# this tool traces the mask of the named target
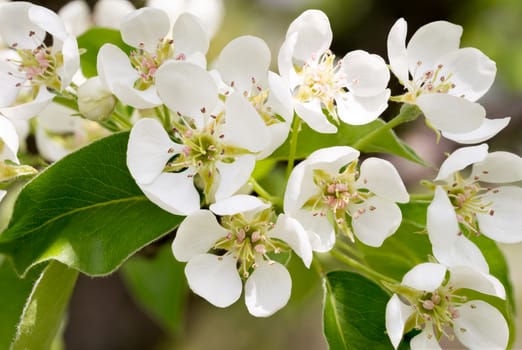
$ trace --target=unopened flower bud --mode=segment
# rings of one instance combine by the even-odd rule
[[[95,121],[101,121],[110,116],[116,104],[117,100],[112,94],[101,82],[99,77],[92,77],[79,87],[77,92],[78,96],[78,104],[79,112],[87,119]]]

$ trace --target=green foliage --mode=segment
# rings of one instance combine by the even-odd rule
[[[119,31],[114,29],[94,27],[88,30],[78,38],[78,44],[79,48],[85,50],[81,57],[81,70],[83,75],[88,78],[92,77],[97,75],[97,67],[96,69],[98,51],[104,44],[109,43],[113,44],[121,48],[126,52],[130,52],[131,48],[123,42]]]
[[[123,261],[144,246],[170,232],[179,224],[182,219],[164,211],[150,202],[142,193],[135,183],[126,166],[126,147],[129,133],[120,133],[100,140],[66,157],[49,167],[24,187],[16,201],[12,218],[7,228],[0,236],[0,251],[10,257],[19,273],[24,273],[31,267],[39,263],[53,259],[57,260],[86,274],[93,276],[109,274],[121,265]]]
[[[170,248],[170,243],[162,246],[156,251],[152,257],[139,254],[135,256],[125,263],[122,267],[123,276],[130,291],[138,303],[156,319],[168,331],[173,333],[180,330],[179,329],[183,319],[187,292],[187,285],[184,273],[184,263],[177,262],[174,258]]]
[[[62,325],[63,314],[66,308],[78,275],[77,271],[57,262],[51,262],[46,267],[34,285],[30,295],[25,304],[23,312],[18,328],[15,340],[11,345],[11,350],[40,349],[50,349]]]
[[[385,332],[385,308],[389,298],[388,294],[375,284],[358,274],[344,271],[335,271],[327,274],[325,281],[324,324],[324,330],[330,349],[391,349],[391,344]]]
[[[338,132],[335,134],[321,134],[316,132],[311,129],[304,123],[299,134],[297,147],[296,158],[301,159],[305,158],[314,151],[321,148],[343,145],[351,146],[364,136],[381,127],[386,123],[382,120],[378,119],[370,123],[363,125],[349,125],[342,122],[338,127]],[[361,152],[374,153],[387,153],[399,156],[422,165],[426,165],[426,162],[401,140],[397,136],[393,130],[388,130],[382,132],[379,136],[374,138],[370,143],[360,149]],[[285,143],[275,151],[272,157],[278,159],[286,159],[289,153],[290,145],[290,136]]]
[[[34,269],[22,279],[18,276],[9,262],[4,257],[0,256],[0,280],[2,284],[0,291],[0,349],[8,349],[16,334],[17,326],[20,320],[27,299],[31,293],[33,285],[38,278],[42,269]]]

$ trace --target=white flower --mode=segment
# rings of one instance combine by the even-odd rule
[[[428,209],[428,215],[427,228],[433,245],[443,250],[454,249],[454,244],[468,244],[458,242],[482,233],[490,238],[503,243],[514,243],[522,241],[522,218],[520,214],[522,210],[522,189],[517,186],[507,184],[522,180],[522,159],[517,155],[507,152],[495,152],[489,153],[487,144],[477,146],[461,148],[452,153],[443,163],[435,180],[436,189],[434,198]],[[465,176],[460,172],[472,164],[470,176]],[[467,249],[457,250],[453,253],[466,255]]]
[[[229,197],[237,191],[247,182],[255,165],[256,153],[266,148],[269,137],[267,128],[253,107],[236,92],[227,97],[223,109],[214,80],[207,71],[197,65],[186,62],[173,61],[163,65],[158,71],[157,84],[158,93],[174,113],[168,127],[168,133],[157,120],[145,119],[138,121],[131,131],[127,155],[127,164],[133,177],[149,199],[164,209],[174,214],[187,215],[200,208],[200,200],[196,186],[204,193],[204,202],[209,203]]]
[[[410,345],[413,350],[428,349],[440,349],[439,340],[443,335],[452,340],[454,335],[464,345],[470,348],[505,349],[509,339],[509,331],[507,323],[502,314],[496,308],[481,300],[468,300],[458,292],[459,289],[468,288],[486,294],[505,299],[505,291],[503,286],[495,277],[465,266],[447,267],[441,264],[433,263],[423,263],[416,266],[405,274],[399,288],[401,296],[394,294],[386,306],[386,327],[388,335],[395,349],[397,349],[404,333],[414,328],[422,331],[411,339]],[[405,329],[407,325],[412,328]]]
[[[279,75],[269,71],[271,56],[269,48],[263,40],[252,36],[243,36],[233,40],[223,48],[216,62],[216,69],[219,74],[219,78],[223,80],[222,94],[226,96],[235,91],[241,94],[246,100],[250,102],[268,127],[270,134],[270,140],[267,148],[260,153],[258,158],[263,158],[268,156],[284,142],[287,137],[293,116],[292,99],[289,89]]]
[[[286,267],[272,258],[283,252],[293,250],[309,268],[312,258],[312,251],[306,233],[295,220],[283,214],[277,217],[269,205],[256,197],[245,195],[236,195],[210,206],[210,210],[199,210],[186,217],[179,227],[172,245],[173,255],[180,261],[187,261],[185,272],[190,288],[215,306],[227,307],[239,299],[242,289],[242,279],[245,279],[245,301],[250,314],[259,317],[268,317],[287,304],[291,290],[291,279]],[[219,223],[215,216],[220,215]]]
[[[334,246],[336,230],[345,233],[353,240],[355,236],[366,245],[377,247],[388,237],[396,231],[402,221],[402,214],[396,202],[403,203],[409,201],[409,196],[397,171],[390,162],[376,158],[369,158],[363,161],[358,172],[357,167],[358,150],[345,146],[338,146],[318,150],[314,152],[305,160],[296,166],[289,177],[284,199],[284,207],[285,213],[297,219],[309,233],[314,250],[322,252],[330,250]]]
[[[142,8],[131,13],[125,17],[121,24],[121,32],[123,41],[137,50],[132,51],[129,57],[117,46],[110,44],[103,45],[98,52],[97,70],[100,77],[105,86],[124,103],[140,109],[156,107],[163,104],[156,91],[155,80],[156,71],[167,61],[176,60],[187,60],[205,66],[206,64],[204,55],[208,49],[209,38],[196,17],[187,13],[179,16],[172,30],[172,39],[168,38],[170,30],[170,22],[168,16],[164,11],[154,8]]]
[[[278,60],[279,71],[282,77],[286,80],[293,93],[296,113],[313,129],[322,133],[335,133],[337,129],[327,118],[323,113],[322,109],[326,109],[336,123],[339,119],[345,123],[357,125],[369,123],[375,119],[386,109],[390,91],[386,88],[390,75],[385,63],[381,57],[359,50],[348,53],[339,61],[335,61],[335,55],[329,51],[332,38],[332,33],[327,15],[318,10],[307,10],[291,23],[288,29],[285,41],[280,50]]]
[[[35,137],[36,145],[41,156],[50,161],[57,161],[66,155],[84,146],[101,137],[108,136],[109,132],[97,123],[74,115],[76,111],[56,103],[50,103],[44,110],[40,112],[36,118],[37,123],[36,126]]]
[[[60,93],[69,86],[73,76],[79,68],[79,53],[75,36],[66,31],[62,20],[53,12],[43,7],[24,2],[12,2],[2,6],[0,13],[0,34],[5,42],[13,49],[11,57],[5,61],[0,60],[0,113],[11,119],[28,119],[39,113],[53,98],[55,94]],[[52,36],[52,47],[47,47],[44,42],[47,33]]]
[[[77,93],[78,99],[77,101],[78,105],[78,109],[82,116],[90,120],[97,121],[101,121],[110,116],[114,109],[117,101],[110,91],[106,90],[105,86],[101,82],[100,78],[97,76],[88,79],[78,87]]]
[[[406,47],[407,22],[401,18],[392,27],[388,36],[388,54],[391,70],[407,90],[406,94],[395,99],[403,102],[417,105],[422,111],[432,127],[442,131],[443,137],[462,143],[477,143],[491,138],[509,123],[510,118],[491,120],[485,118],[486,113],[483,107],[475,102],[488,91],[494,80],[496,73],[496,64],[476,48],[458,48],[462,31],[460,26],[444,21],[436,21],[423,26],[416,31]]]

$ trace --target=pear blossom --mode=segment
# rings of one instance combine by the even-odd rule
[[[103,84],[117,97],[124,103],[139,109],[152,108],[163,104],[157,93],[155,83],[156,72],[165,62],[173,60],[185,60],[205,66],[206,64],[204,55],[208,49],[209,43],[208,36],[196,17],[187,13],[180,16],[174,25],[172,31],[172,39],[168,37],[170,30],[170,23],[168,15],[160,9],[146,7],[132,12],[126,16],[121,23],[121,33],[123,41],[137,50],[131,52],[130,57],[114,44],[106,44],[101,47],[98,53],[97,70]]]
[[[385,62],[380,56],[361,50],[349,52],[341,60],[336,60],[335,56],[329,49],[332,39],[332,32],[328,18],[324,13],[318,10],[307,10],[294,20],[289,26],[284,43],[281,47],[278,58],[279,73],[286,80],[293,95],[297,115],[313,129],[321,133],[335,133],[337,128],[323,113],[324,108],[335,122],[342,121],[349,124],[358,125],[369,123],[375,119],[386,109],[390,91],[386,88],[390,75]]]
[[[458,291],[465,288],[505,299],[505,292],[504,288],[498,279],[467,266],[447,266],[437,263],[422,263],[414,267],[405,274],[399,287],[386,306],[386,326],[387,334],[396,350],[404,334],[414,328],[422,331],[411,339],[410,346],[412,350],[423,349],[441,349],[439,342],[443,336],[451,340],[456,339],[463,345],[469,348],[505,349],[509,339],[509,328],[501,312],[488,303],[482,300],[469,300]]]
[[[127,155],[127,164],[132,176],[149,199],[162,208],[174,214],[187,215],[201,208],[198,188],[204,195],[203,201],[208,204],[229,197],[239,190],[248,180],[254,168],[257,153],[266,148],[270,136],[266,126],[250,103],[236,93],[229,94],[224,104],[220,101],[217,86],[207,70],[189,62],[173,61],[164,64],[158,71],[157,82],[158,93],[173,113],[167,131],[159,121],[152,119],[142,119],[135,124],[130,133]]]
[[[267,126],[270,134],[270,142],[266,149],[259,154],[258,158],[264,158],[268,156],[284,142],[287,137],[293,117],[292,98],[288,87],[280,76],[269,70],[271,54],[267,45],[262,39],[251,36],[243,36],[233,40],[224,47],[217,60],[215,66],[216,70],[219,75],[218,80],[221,87],[221,93],[226,96],[235,91],[240,93],[256,110]]]
[[[109,135],[109,132],[97,123],[74,115],[78,112],[71,109],[53,102],[48,105],[44,110],[40,112],[36,118],[36,123],[35,140],[38,151],[41,156],[50,161],[57,161],[66,155],[90,143],[95,140]]]
[[[287,304],[291,293],[291,278],[285,266],[274,260],[280,253],[292,250],[302,259],[306,267],[310,266],[312,258],[312,250],[305,231],[295,220],[284,214],[276,216],[270,205],[257,197],[246,195],[237,195],[211,205],[209,210],[199,210],[186,217],[179,227],[172,245],[173,254],[179,261],[186,262],[185,272],[190,288],[196,293],[214,305],[220,307],[226,307],[238,300],[241,294],[243,281],[245,281],[245,302],[250,313],[258,317],[268,317]]]
[[[496,73],[496,64],[476,48],[458,48],[462,31],[461,27],[446,21],[436,21],[423,26],[415,32],[406,46],[407,23],[401,17],[392,27],[389,33],[387,42],[389,62],[392,71],[407,91],[404,95],[391,98],[405,103],[416,104],[425,115],[428,125],[442,132],[443,137],[465,144],[482,142],[492,137],[509,123],[510,117],[495,120],[485,119],[485,109],[476,101],[487,92],[493,83]]]
[[[12,2],[3,5],[0,14],[0,35],[12,50],[6,60],[0,60],[0,113],[11,119],[27,119],[36,115],[53,99],[55,95],[64,93],[79,67],[79,53],[75,36],[67,32],[63,22],[57,14],[43,7],[26,2]],[[44,42],[47,33],[52,36],[52,46],[48,47]]]
[[[522,225],[522,188],[509,184],[522,180],[522,159],[517,155],[503,151],[488,153],[487,143],[482,145],[461,148],[453,152],[442,164],[434,183],[435,189],[435,195],[428,209],[427,228],[434,250],[438,249],[454,259],[459,258],[465,260],[478,249],[466,241],[473,236],[482,234],[496,241],[507,243],[522,242],[522,233],[520,229]],[[471,171],[467,177],[461,172],[471,165]]]
[[[396,202],[403,203],[408,202],[409,196],[397,171],[390,162],[376,158],[368,158],[362,162],[359,171],[357,167],[359,151],[347,146],[338,146],[317,150],[294,168],[289,178],[284,198],[284,209],[285,213],[298,220],[308,233],[315,251],[324,252],[330,250],[334,245],[336,232],[344,232],[354,241],[354,236],[367,245],[375,247],[382,245],[383,241],[397,230],[402,220],[402,214]]]

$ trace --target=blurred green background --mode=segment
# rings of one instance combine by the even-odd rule
[[[225,14],[221,28],[212,43],[209,55],[214,58],[230,40],[241,35],[258,35],[271,46],[274,69],[279,46],[282,42],[289,23],[305,9],[318,7],[329,15],[334,34],[333,50],[339,57],[352,50],[361,49],[386,57],[386,39],[388,31],[398,17],[407,19],[410,35],[420,26],[431,21],[444,19],[461,25],[465,28],[461,46],[475,46],[497,62],[498,73],[495,85],[481,101],[491,118],[512,116],[511,125],[489,142],[491,150],[503,150],[522,154],[521,126],[522,102],[522,0],[442,0],[432,1],[334,0],[224,0]],[[132,280],[120,273],[104,278],[92,279],[81,277],[73,295],[67,325],[64,332],[66,349],[108,349],[112,350],[155,349],[181,349],[188,350],[211,349],[288,349],[319,350],[327,348],[322,337],[321,318],[321,287],[313,272],[307,271],[294,258],[292,276],[295,281],[290,305],[269,319],[255,319],[249,315],[241,300],[230,308],[221,310],[188,293],[171,297],[189,301],[183,309],[170,302],[169,307],[185,314],[171,317],[168,329],[176,329],[171,333],[140,306],[139,301],[128,293],[125,283],[148,283],[140,280]],[[420,120],[398,131],[423,156],[434,164],[440,164],[444,152],[456,148],[455,144],[442,140],[438,147],[433,147],[435,136]],[[504,247],[511,263],[519,310],[522,303],[522,274],[516,269],[522,262],[522,244]],[[431,177],[435,169],[427,169],[392,158],[411,187],[415,187],[421,177]],[[135,257],[131,264],[152,262],[161,254],[153,247]],[[33,1],[57,11],[67,1]],[[169,256],[172,269],[179,272],[180,266]],[[519,326],[518,347],[522,349]],[[136,6],[142,6],[144,1],[133,1]],[[161,276],[156,276],[158,283],[164,282]],[[164,246],[171,242],[166,238]],[[96,1],[88,1],[91,6]],[[392,107],[389,113],[397,110]]]

